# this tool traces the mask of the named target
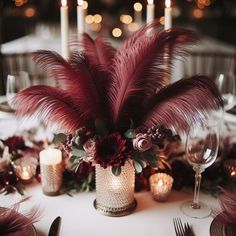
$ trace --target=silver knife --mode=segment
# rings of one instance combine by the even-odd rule
[[[55,218],[50,227],[49,231],[48,236],[58,236],[59,229],[60,227],[61,217],[59,216]]]

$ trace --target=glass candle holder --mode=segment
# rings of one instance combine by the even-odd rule
[[[31,182],[36,172],[37,164],[38,166],[38,161],[36,158],[32,157],[23,157],[18,159],[13,162],[13,166],[17,176],[18,176],[21,181],[26,182]]]
[[[236,159],[230,159],[225,161],[224,162],[224,168],[228,176],[233,179],[236,180]]]
[[[40,152],[39,157],[40,155],[40,162],[41,180],[42,190],[45,195],[52,196],[58,195],[60,191],[60,189],[62,185],[62,174],[63,170],[62,161],[62,152],[58,149],[49,148],[44,150]]]
[[[96,176],[96,198],[94,202],[94,206],[96,210],[103,214],[108,216],[112,216],[116,217],[130,214],[136,207],[136,201],[134,197],[134,189],[135,173],[134,168],[132,162],[127,161],[124,166],[121,167],[121,172],[119,176],[116,176],[112,174],[111,167],[105,169],[98,165],[95,166]]]
[[[162,202],[166,201],[171,191],[173,182],[173,178],[169,175],[164,173],[157,173],[149,177],[150,186],[150,190],[152,194],[154,200]]]

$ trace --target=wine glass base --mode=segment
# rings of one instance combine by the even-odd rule
[[[180,207],[181,211],[187,216],[198,219],[206,218],[210,216],[212,212],[212,209],[204,203],[200,202],[200,208],[198,209],[193,208],[192,205],[193,202],[191,201],[186,201],[188,202],[183,202]]]

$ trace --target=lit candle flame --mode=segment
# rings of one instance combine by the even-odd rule
[[[85,11],[88,7],[88,2],[86,1],[82,1],[83,3],[82,2],[83,7],[82,7]]]
[[[165,0],[165,4],[167,8],[170,8],[171,6],[171,0]]]
[[[142,4],[140,2],[136,2],[133,7],[134,7],[134,10],[137,11],[142,11]]]
[[[231,173],[231,176],[235,176],[236,174],[235,170],[234,172],[233,170]]]
[[[149,2],[147,3],[151,5],[152,3],[153,5],[154,0],[146,0]]]
[[[162,187],[164,184],[163,180],[159,180],[157,185],[160,187]]]
[[[67,0],[61,0],[61,4],[62,6],[66,6],[67,4]]]
[[[83,0],[77,0],[78,5],[81,6],[83,5]]]

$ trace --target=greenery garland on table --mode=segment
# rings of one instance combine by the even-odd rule
[[[24,194],[25,184],[17,176],[11,163],[12,160],[15,160],[24,156],[33,156],[38,159],[38,152],[44,148],[43,142],[37,142],[33,140],[32,131],[27,131],[27,137],[23,136],[14,136],[0,141],[0,193],[4,193],[6,194],[17,191],[21,194]],[[202,184],[201,189],[209,193],[214,194],[218,192],[218,185],[236,191],[236,178],[230,178],[224,168],[224,161],[228,159],[236,159],[236,142],[231,142],[228,137],[222,140],[219,150],[219,153],[216,162],[203,173]],[[165,147],[165,155],[171,168],[169,169],[162,170],[173,176],[174,180],[174,189],[180,190],[184,187],[189,187],[193,188],[194,184],[194,173],[191,167],[186,162],[184,158],[184,152],[178,151],[180,146],[180,140],[173,140]],[[64,172],[64,185],[61,192],[66,193],[70,195],[74,192],[89,191],[93,191],[95,188],[95,175],[94,168],[90,163],[82,162],[76,172],[70,169],[70,165],[66,159],[65,163],[66,169]],[[136,174],[135,187],[136,191],[149,190],[149,177],[157,171],[147,166],[141,173]],[[35,177],[40,183],[40,172],[38,167]]]

